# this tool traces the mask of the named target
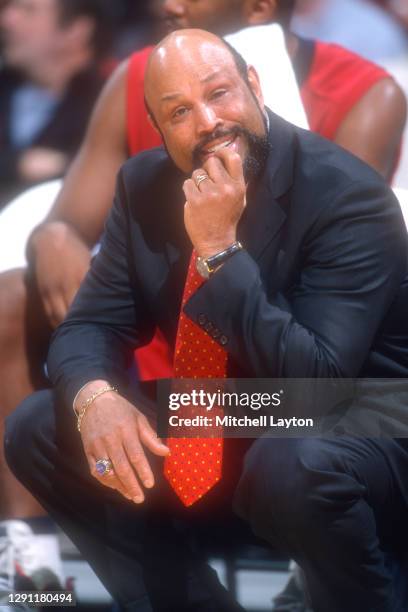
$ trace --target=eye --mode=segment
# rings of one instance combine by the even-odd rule
[[[179,119],[183,117],[187,112],[187,108],[185,107],[178,107],[172,114],[172,118],[175,119]]]
[[[215,99],[215,100],[222,97],[223,96],[227,93],[227,90],[225,89],[217,89],[210,95],[210,99]]]

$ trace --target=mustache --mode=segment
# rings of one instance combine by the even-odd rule
[[[218,128],[211,133],[202,138],[202,139],[194,148],[192,153],[193,161],[195,167],[199,166],[201,158],[204,154],[204,148],[215,140],[220,139],[225,137],[229,137],[233,140],[240,135],[247,135],[247,131],[239,126],[236,126],[232,128],[227,130]]]
[[[230,138],[234,141],[237,136],[242,136],[246,139],[249,149],[245,159],[243,161],[243,166],[244,176],[247,183],[262,172],[270,152],[270,145],[267,135],[260,136],[240,126],[235,126],[229,129],[218,128],[211,133],[207,135],[194,147],[192,155],[194,168],[201,167],[201,160],[204,153],[203,149],[216,139],[225,138]]]

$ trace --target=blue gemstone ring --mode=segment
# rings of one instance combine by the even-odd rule
[[[113,471],[113,466],[110,460],[108,459],[99,459],[98,461],[97,459],[95,466],[97,471],[99,475],[104,476],[108,474]]]

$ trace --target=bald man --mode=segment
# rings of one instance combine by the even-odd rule
[[[129,390],[125,372],[134,349],[147,343],[158,325],[173,352],[177,377],[309,377],[404,376],[408,375],[407,330],[402,324],[395,334],[395,321],[406,321],[407,238],[398,203],[377,173],[351,155],[320,137],[291,126],[265,108],[256,71],[216,36],[199,30],[184,30],[165,38],[151,56],[144,89],[151,120],[166,145],[132,158],[120,171],[114,205],[107,223],[105,239],[67,317],[54,336],[47,365],[57,393],[39,392],[24,402],[7,421],[5,454],[14,473],[69,534],[113,595],[128,610],[226,611],[240,609],[217,584],[191,539],[200,520],[208,524],[212,517],[240,515],[240,530],[249,526],[258,536],[295,558],[303,566],[314,612],[400,611],[407,582],[394,580],[393,567],[401,568],[401,542],[406,538],[408,446],[405,440],[262,438],[247,443],[248,450],[216,439],[209,445],[202,440],[181,450],[170,439],[166,444],[156,437],[152,407],[140,389]],[[194,460],[201,467],[199,476],[186,477]]]

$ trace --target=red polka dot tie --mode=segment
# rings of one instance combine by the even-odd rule
[[[170,484],[185,506],[190,506],[198,500],[214,486],[221,479],[222,465],[223,439],[219,436],[223,428],[213,428],[216,437],[196,438],[168,438],[167,443],[171,452],[165,460],[164,473]],[[187,275],[178,327],[174,360],[174,370],[175,378],[226,378],[227,353],[219,344],[202,329],[188,318],[183,311],[184,305],[196,290],[203,284],[204,280],[198,273],[196,269],[196,254],[193,250]],[[183,416],[191,417],[199,413],[193,407],[188,406],[183,409]],[[216,407],[211,413],[214,420],[217,411]]]

